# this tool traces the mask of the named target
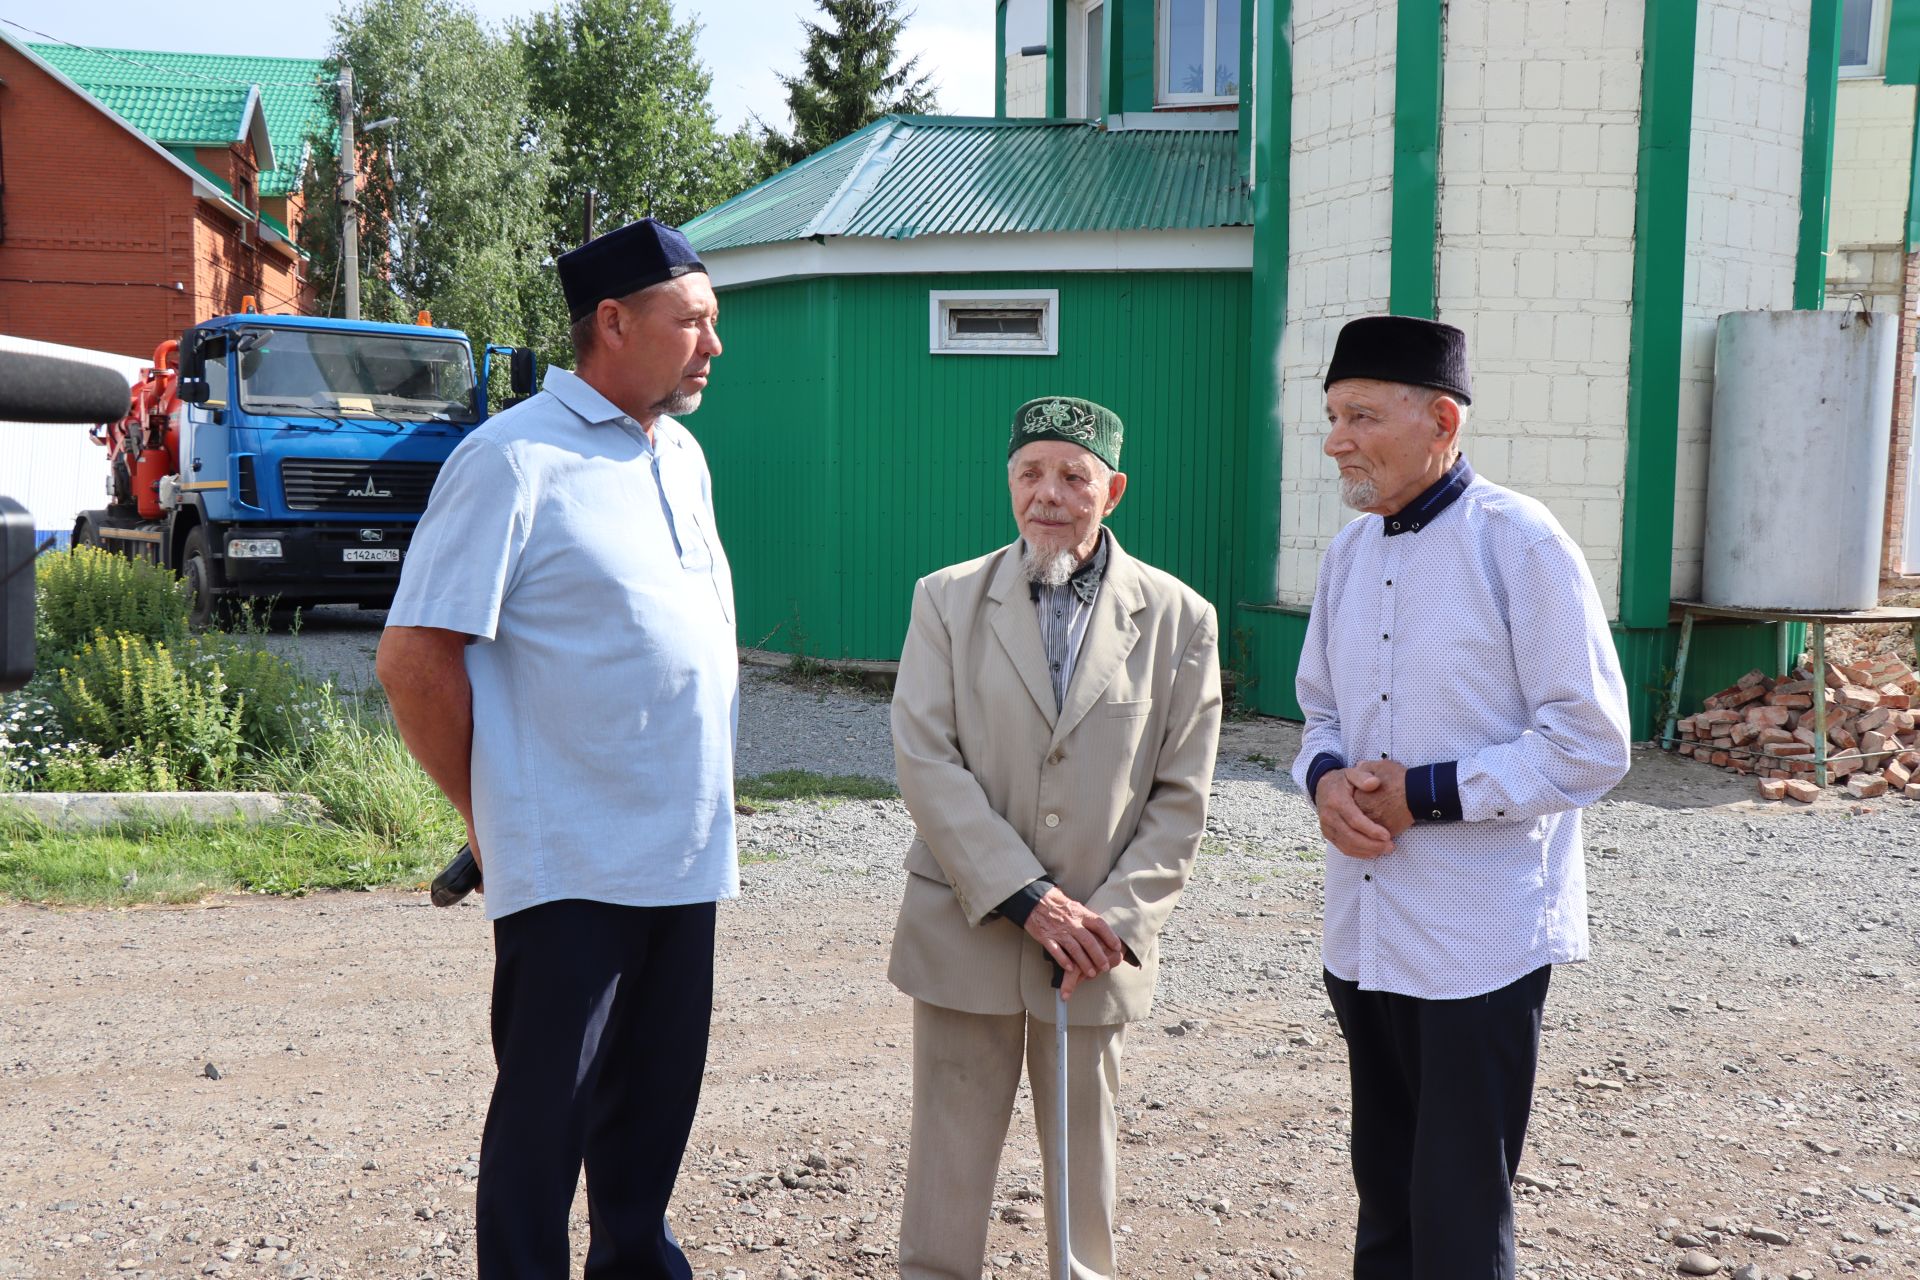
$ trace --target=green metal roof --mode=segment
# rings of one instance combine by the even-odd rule
[[[298,186],[310,135],[334,137],[333,95],[321,60],[120,49],[93,49],[53,43],[32,43],[28,47],[143,134],[167,146],[224,145],[236,139],[249,90],[256,88],[275,163],[260,175],[259,190],[264,197],[284,196]]]
[[[1106,130],[1083,121],[888,116],[689,222],[684,229],[698,251],[708,251],[827,236],[906,238],[929,235],[1141,230],[1184,230],[1251,225],[1251,212],[1235,132],[1212,130]]]
[[[246,113],[253,100],[252,89],[191,85],[162,85],[97,82],[83,86],[95,98],[150,137],[164,145],[223,147],[238,139],[246,122]]]

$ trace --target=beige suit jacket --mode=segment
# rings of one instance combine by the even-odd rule
[[[1079,988],[1068,1005],[1072,1025],[1100,1025],[1137,1020],[1149,1014],[1157,969],[1157,939],[1186,881],[1202,837],[1222,712],[1216,618],[1211,605],[1179,580],[1127,556],[1116,539],[1064,702],[1057,714],[1032,597],[1020,569],[1019,544],[928,576],[918,583],[891,710],[899,787],[918,831],[906,854],[907,882],[888,975],[902,992],[936,1005],[981,1014],[1031,1013],[1052,1021],[1051,960],[1024,930],[994,912],[1014,892],[1043,875],[1100,914],[1139,959]]]

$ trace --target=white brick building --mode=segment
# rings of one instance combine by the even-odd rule
[[[1913,85],[1920,76],[1920,0],[1327,0],[996,0],[999,122],[951,122],[977,131],[1035,117],[1131,144],[1059,151],[1110,157],[1031,169],[1040,142],[968,137],[970,160],[924,186],[867,239],[832,232],[783,253],[818,276],[829,257],[861,270],[1153,273],[1176,268],[1246,276],[1247,312],[1189,328],[1237,334],[1244,386],[1204,397],[1210,413],[1234,413],[1233,475],[1216,488],[1234,561],[1223,616],[1240,674],[1260,710],[1293,713],[1293,672],[1321,554],[1348,518],[1326,458],[1320,377],[1342,323],[1375,312],[1436,316],[1468,331],[1477,394],[1465,448],[1479,472],[1542,499],[1583,547],[1614,622],[1643,732],[1673,656],[1672,604],[1699,591],[1716,319],[1729,311],[1844,305],[1849,292],[1912,323]],[[1716,627],[1696,640],[1689,671],[1704,686],[1776,657],[1772,628]],[[1175,256],[1085,249],[1073,234],[1143,231],[1155,193],[1198,219]],[[1019,235],[980,233],[942,258],[922,232],[931,213],[955,207],[1022,211]],[[1126,371],[1068,359],[1087,395],[1129,394]],[[1177,155],[1207,158],[1151,170],[1158,194],[1113,176],[1123,152],[1134,165]],[[1056,226],[1048,211],[1109,180],[1113,194]],[[844,179],[849,200],[869,188],[886,152]],[[1233,137],[1210,149],[1190,146],[1194,130]]]

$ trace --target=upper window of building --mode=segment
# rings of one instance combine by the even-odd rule
[[[1159,0],[1159,102],[1171,105],[1237,102],[1239,91],[1242,0]]]
[[[1882,75],[1884,70],[1888,0],[1842,0],[1839,66],[1843,75],[1858,77],[1876,77]]]

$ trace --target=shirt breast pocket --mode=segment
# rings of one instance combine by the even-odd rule
[[[1099,705],[1101,712],[1105,717],[1125,719],[1146,716],[1152,711],[1152,698],[1138,700],[1105,702]]]

